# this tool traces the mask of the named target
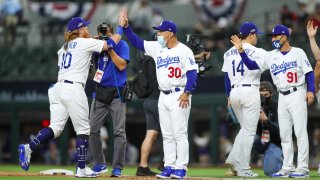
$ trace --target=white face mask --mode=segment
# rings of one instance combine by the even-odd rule
[[[157,41],[162,47],[166,47],[166,43],[168,43],[164,40],[164,36],[159,36],[158,34],[157,39]]]

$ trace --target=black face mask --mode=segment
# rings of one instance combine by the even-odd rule
[[[261,102],[261,106],[264,107],[269,107],[271,104],[271,96],[267,97],[260,95]]]

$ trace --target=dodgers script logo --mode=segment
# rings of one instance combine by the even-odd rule
[[[297,63],[296,61],[288,62],[284,62],[283,60],[283,63],[279,65],[275,64],[272,64],[271,67],[271,73],[273,73],[273,75],[276,75],[282,72],[284,73],[287,71],[285,70],[291,69],[297,67],[298,67]]]
[[[159,68],[163,67],[167,68],[169,64],[181,63],[180,62],[179,56],[171,57],[167,56],[166,58],[163,58],[159,56],[158,58],[157,56],[157,68]]]

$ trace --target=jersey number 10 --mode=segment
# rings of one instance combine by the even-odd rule
[[[61,64],[60,69],[65,68],[63,69],[68,69],[71,65],[72,55],[69,51],[68,53],[62,55],[62,60]]]
[[[297,72],[288,72],[287,75],[287,82],[290,83],[297,83]]]

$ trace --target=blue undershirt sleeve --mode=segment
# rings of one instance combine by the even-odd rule
[[[225,72],[225,88],[227,97],[231,96],[230,95],[231,88],[231,84],[230,80],[228,76],[228,74],[229,73]]]
[[[194,91],[197,83],[197,71],[195,70],[190,70],[192,71],[188,71],[186,74],[187,78],[186,88],[185,86],[185,91],[189,91],[190,92]]]
[[[133,32],[130,26],[129,26],[125,28],[122,29],[124,29],[124,33],[126,36],[129,42],[136,48],[140,50],[145,52],[144,45],[144,41]]]
[[[314,73],[315,72],[311,71],[305,74],[305,78],[307,83],[307,91],[310,92],[315,93],[314,78],[315,80]]]
[[[249,58],[245,52],[241,52],[243,53],[240,53],[240,55],[244,64],[246,65],[249,70],[253,70],[260,69],[258,65],[255,61],[253,61],[250,59]]]

